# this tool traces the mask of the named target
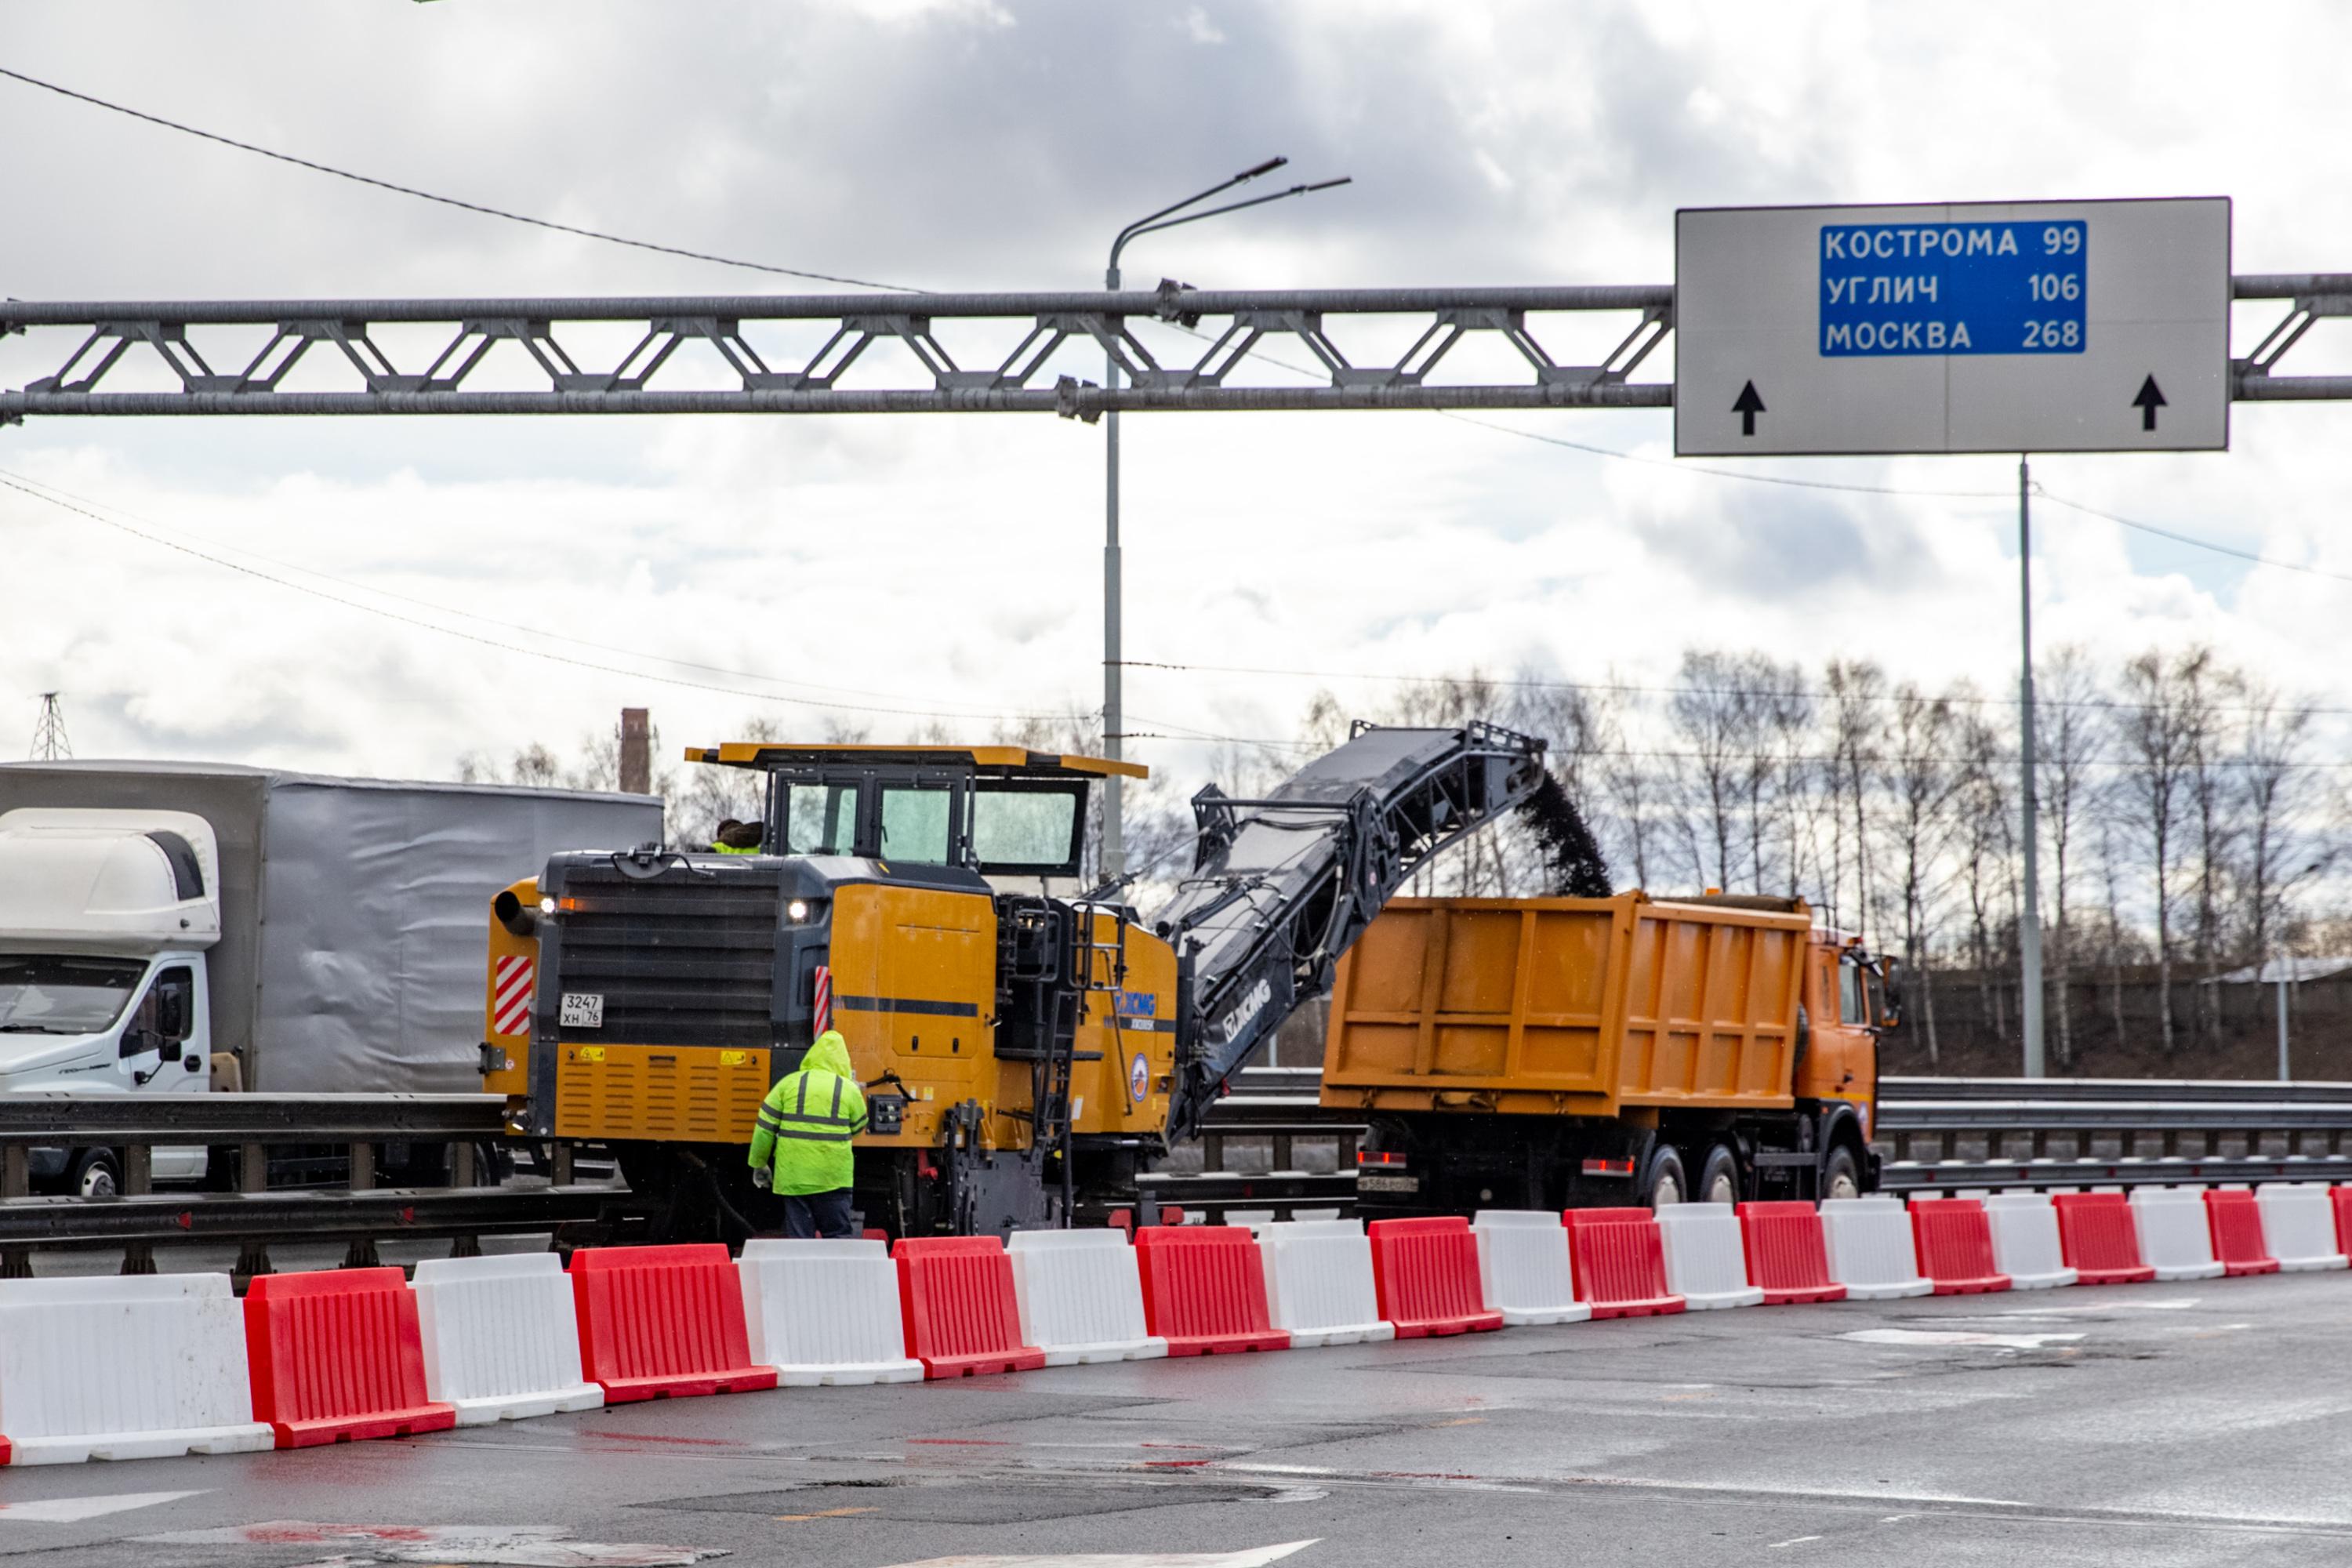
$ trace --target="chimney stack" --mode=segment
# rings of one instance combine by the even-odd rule
[[[641,708],[624,708],[621,712],[618,788],[625,793],[643,795],[651,794],[650,740],[648,710]]]

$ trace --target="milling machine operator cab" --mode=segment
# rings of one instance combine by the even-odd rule
[[[1017,746],[820,745],[745,742],[688,750],[688,761],[761,770],[769,776],[764,813],[764,853],[804,857],[854,857],[905,866],[951,868],[984,877],[1076,879],[1080,873],[1086,838],[1089,788],[1103,777],[1147,777],[1141,765],[1092,757],[1039,752]]]

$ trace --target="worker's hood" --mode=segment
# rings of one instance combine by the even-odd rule
[[[827,1030],[814,1042],[802,1064],[803,1068],[829,1071],[855,1082],[855,1072],[844,1037],[836,1031]]]

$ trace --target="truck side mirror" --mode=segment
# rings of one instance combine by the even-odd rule
[[[1892,957],[1880,960],[1878,996],[1878,1027],[1890,1030],[1898,1027],[1902,1021],[1902,998],[1895,961]]]
[[[188,1035],[187,994],[182,987],[167,981],[159,987],[154,1031],[174,1047]]]

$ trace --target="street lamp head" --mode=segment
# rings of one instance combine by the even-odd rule
[[[1234,178],[1234,183],[1238,184],[1265,174],[1286,165],[1289,162],[1286,156],[1276,156],[1242,172]]]

